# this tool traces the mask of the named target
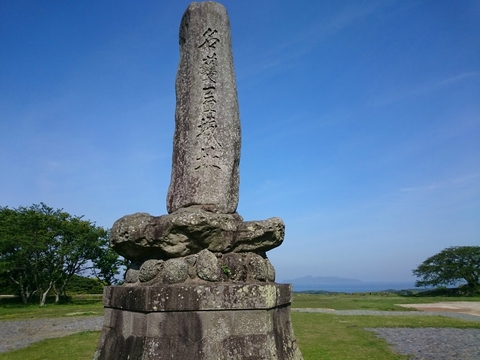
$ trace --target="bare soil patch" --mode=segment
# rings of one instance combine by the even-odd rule
[[[399,306],[409,308],[413,308],[421,311],[436,312],[455,312],[460,313],[477,316],[480,316],[480,302],[452,301],[454,302],[440,302],[425,304],[396,304]]]

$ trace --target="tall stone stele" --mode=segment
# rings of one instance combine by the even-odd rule
[[[301,360],[302,356],[297,346],[290,321],[291,285],[275,283],[275,270],[266,255],[267,251],[280,245],[284,238],[284,224],[280,218],[272,218],[261,221],[244,221],[236,211],[238,203],[240,146],[241,140],[237,94],[231,47],[230,25],[226,9],[220,4],[214,2],[190,3],[183,16],[180,27],[180,61],[176,82],[177,99],[171,183],[167,195],[167,215],[157,216],[141,213],[125,216],[115,222],[111,231],[111,247],[131,262],[122,286],[106,287],[104,293],[105,318],[101,337],[94,356],[94,360],[152,359],[260,359]]]
[[[174,139],[172,176],[167,198],[167,209],[170,214],[178,209],[194,205],[208,206],[210,211],[222,213],[235,213],[238,203],[240,147],[240,124],[236,85],[232,56],[229,20],[225,8],[217,3],[192,3],[184,15],[180,28],[180,62],[176,82],[177,101],[175,118],[176,124]]]

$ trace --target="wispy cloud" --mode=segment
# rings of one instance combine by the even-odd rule
[[[473,77],[477,77],[480,73],[479,71],[473,71],[471,72],[465,72],[455,76],[450,77],[446,79],[439,81],[436,85],[437,88],[441,88],[448,85],[462,81],[465,79],[471,78]]]
[[[419,95],[427,95],[433,92],[435,92],[444,88],[455,84],[474,77],[477,77],[480,73],[479,71],[474,71],[472,72],[464,72],[447,78],[425,83],[419,85],[413,88],[406,92],[406,97],[414,96]]]
[[[415,84],[407,88],[399,89],[398,88],[387,94],[383,93],[371,99],[368,103],[368,107],[378,107],[387,106],[413,97],[426,96],[443,89],[461,82],[478,77],[480,73],[479,71],[473,71],[469,72],[463,72],[459,74],[440,79],[436,79],[425,82]]]
[[[302,35],[302,37],[308,33],[310,42],[312,40],[317,42],[334,35],[339,32],[349,27],[359,20],[368,17],[387,4],[384,2],[373,2],[366,5],[361,5],[355,4],[344,8],[341,12],[326,20],[318,18],[316,23],[312,24]]]
[[[268,50],[264,55],[264,61],[258,61],[254,67],[249,63],[248,72],[243,76],[250,76],[275,68],[290,68],[294,59],[300,58],[314,50],[322,41],[331,37],[353,25],[359,20],[363,19],[371,15],[394,2],[395,1],[380,1],[361,5],[357,4],[349,6],[343,7],[341,11],[326,18],[322,13],[312,22],[294,32],[281,43],[277,42],[277,46]]]
[[[425,192],[442,189],[470,185],[476,181],[480,178],[480,174],[468,174],[437,182],[431,183],[431,184],[412,187],[401,188],[400,191],[403,192]]]

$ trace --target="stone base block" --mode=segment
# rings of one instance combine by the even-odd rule
[[[94,356],[94,360],[159,360],[168,359],[217,360],[256,359],[301,360],[302,356],[297,346],[290,320],[291,286],[284,284],[217,284],[211,285],[166,285],[147,287],[106,287],[104,295],[105,316],[103,328],[99,344]]]

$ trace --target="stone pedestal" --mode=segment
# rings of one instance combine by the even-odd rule
[[[104,293],[105,319],[99,344],[94,356],[94,360],[147,360],[180,359],[211,360],[258,359],[301,360],[302,356],[297,346],[290,320],[291,286],[286,284],[226,283],[207,284],[178,284],[170,285],[106,287]]]

